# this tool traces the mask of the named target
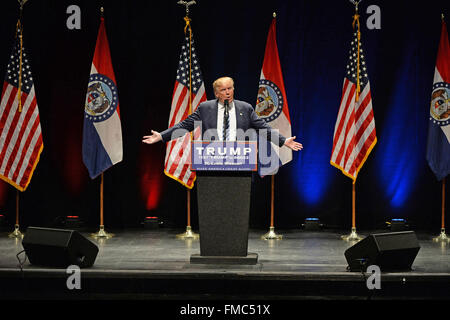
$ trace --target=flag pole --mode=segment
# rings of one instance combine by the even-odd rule
[[[341,236],[342,239],[348,241],[358,241],[362,239],[363,238],[359,236],[356,231],[356,188],[355,183],[356,185],[356,179],[352,184],[352,225],[351,232],[349,235]]]
[[[104,191],[103,193],[104,187],[104,174],[102,171],[101,175],[100,186],[100,220],[99,231],[96,233],[92,233],[91,236],[92,238],[101,239],[107,239],[111,238],[115,235],[111,233],[107,233],[104,229],[104,210],[103,206],[104,198]],[[104,8],[102,6],[100,9],[100,14],[103,19],[104,12]]]
[[[193,113],[192,112],[192,32],[190,24],[191,19],[188,17],[189,13],[189,6],[197,3],[194,1],[189,1],[189,2],[181,0],[177,2],[178,4],[185,5],[186,9],[186,15],[184,19],[186,24],[185,27],[185,34],[187,29],[189,29],[189,39],[190,43],[189,48],[189,114]],[[192,231],[190,219],[191,209],[190,202],[191,204],[191,195],[190,190],[191,189],[187,188],[187,223],[186,230],[184,233],[176,235],[176,238],[184,240],[189,239],[198,239],[199,235],[193,232]],[[192,139],[192,132],[191,134],[191,141]]]
[[[445,230],[445,195],[446,181],[446,177],[444,177],[442,181],[442,188],[441,217],[441,231],[440,235],[434,238],[433,237],[433,241],[438,242],[449,242],[450,244],[450,237],[447,236]],[[442,12],[441,15],[442,22],[444,22],[444,15]]]
[[[282,239],[282,235],[279,235],[275,233],[274,220],[274,203],[275,183],[275,175],[274,173],[271,177],[271,206],[270,223],[269,232],[268,232],[262,236],[261,237],[262,240],[278,240]],[[274,20],[276,18],[276,14],[274,11],[272,15]]]
[[[103,212],[104,214],[103,202],[104,196],[103,192],[104,182],[104,175],[105,174],[101,173],[100,192],[100,222],[99,231],[96,233],[91,234],[91,237],[98,239],[107,239],[111,238],[115,235],[111,233],[107,233],[104,229],[104,219]]]
[[[22,103],[21,99],[22,95],[21,93],[22,79],[22,52],[23,46],[22,29],[21,20],[23,11],[23,7],[28,0],[18,0],[20,7],[20,14],[19,19],[17,23],[16,30],[16,37],[18,32],[19,32],[20,45],[19,70],[19,81],[18,92],[17,97],[19,105],[19,112],[23,111],[22,110]],[[19,191],[17,188],[16,193],[16,209],[15,224],[14,231],[8,235],[11,238],[22,238],[25,236],[20,232],[19,223]],[[20,33],[19,31],[20,27]]]
[[[434,238],[433,237],[433,241],[438,242],[450,242],[450,238],[446,235],[445,228],[445,193],[446,183],[446,179],[445,176],[442,182],[442,193],[441,212],[441,231],[440,235]]]
[[[193,232],[192,229],[190,220],[191,204],[191,196],[190,189],[187,189],[187,222],[186,231],[183,233],[176,235],[177,240],[178,239],[184,240],[191,239],[198,239],[199,235],[198,234]]]
[[[357,53],[357,80],[356,95],[355,100],[358,101],[360,92],[360,76],[359,78],[360,70],[360,42],[359,44],[360,36],[360,26],[358,10],[358,5],[361,0],[357,1],[353,0],[349,0],[355,5],[355,14],[353,17],[353,29],[356,23],[357,28],[358,44],[357,43],[358,48]],[[358,241],[362,239],[356,232],[356,178],[353,179],[352,186],[352,226],[350,235],[341,236],[342,239],[348,241]]]
[[[275,233],[274,220],[274,191],[275,187],[274,186],[275,174],[271,176],[271,208],[270,223],[269,232],[268,232],[262,236],[261,237],[262,240],[278,240],[282,239],[282,235],[279,235]]]
[[[19,225],[19,190],[16,190],[16,211],[15,224],[15,228],[13,232],[8,235],[8,237],[13,238],[23,238],[24,236],[24,234],[20,232]]]

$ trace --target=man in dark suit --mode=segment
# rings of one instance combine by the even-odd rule
[[[281,147],[285,146],[295,151],[301,150],[303,148],[302,144],[295,141],[295,136],[286,138],[273,129],[262,119],[258,117],[251,105],[245,102],[234,99],[234,82],[232,78],[228,77],[223,77],[216,80],[213,84],[214,92],[217,99],[204,102],[199,105],[195,112],[190,115],[184,120],[160,133],[156,131],[152,130],[150,135],[144,136],[142,142],[152,144],[160,141],[167,142],[182,136],[188,131],[193,131],[197,125],[202,126],[202,140],[242,140],[249,136],[249,130],[266,130],[270,140]]]

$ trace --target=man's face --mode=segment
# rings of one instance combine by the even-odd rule
[[[233,82],[230,80],[226,79],[219,83],[219,84],[216,90],[215,94],[221,103],[224,103],[224,100],[228,100],[230,104],[231,103],[233,99],[234,95],[234,89]]]

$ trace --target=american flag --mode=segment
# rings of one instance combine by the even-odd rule
[[[334,133],[332,153],[330,163],[342,171],[342,173],[351,178],[354,184],[358,174],[369,154],[377,142],[369,79],[363,51],[358,31],[354,33],[349,54],[349,59],[345,78],[343,83],[342,96]]]
[[[8,66],[4,81],[0,105],[0,178],[11,184],[20,191],[24,191],[27,187],[38,162],[41,153],[43,149],[43,142],[38,109],[29,58],[21,41],[22,31],[19,23],[15,41]],[[19,105],[19,97],[22,104]]]
[[[187,118],[190,113],[194,112],[200,103],[207,100],[198,57],[194,45],[193,37],[185,36],[181,51],[173,95],[169,121],[169,128]],[[189,189],[193,187],[196,176],[195,172],[190,170],[190,146],[191,136],[188,132],[186,135],[175,140],[168,142],[166,148],[165,167],[164,171],[166,175],[178,181]],[[189,97],[189,90],[190,84],[192,84],[191,97]],[[195,130],[194,135],[196,138],[199,134],[199,130]],[[190,108],[190,99],[193,105]]]

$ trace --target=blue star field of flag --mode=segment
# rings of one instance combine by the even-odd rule
[[[185,37],[185,43],[182,47],[182,50],[180,55],[179,64],[177,71],[177,81],[189,88],[189,84],[190,64],[189,62],[190,58],[189,42],[189,37]],[[191,54],[192,60],[191,64],[192,72],[192,92],[196,95],[203,82],[202,77],[199,65],[199,60],[196,54],[194,45],[194,41],[192,39],[192,47]]]
[[[19,81],[20,59],[20,42],[18,38],[17,38],[11,54],[9,63],[7,67],[7,72],[5,76],[5,81],[16,87],[20,86],[19,85]],[[33,85],[33,80],[30,67],[27,56],[25,52],[25,48],[22,46],[22,83],[21,90],[29,94],[30,91]]]
[[[356,84],[357,82],[357,77],[358,55],[358,43],[359,41],[360,64],[360,70],[359,75],[361,91],[369,81],[368,76],[367,69],[365,61],[361,42],[358,39],[357,32],[353,33],[354,38],[351,43],[351,47],[349,51],[349,61],[347,65],[347,73],[346,77],[352,82]]]

